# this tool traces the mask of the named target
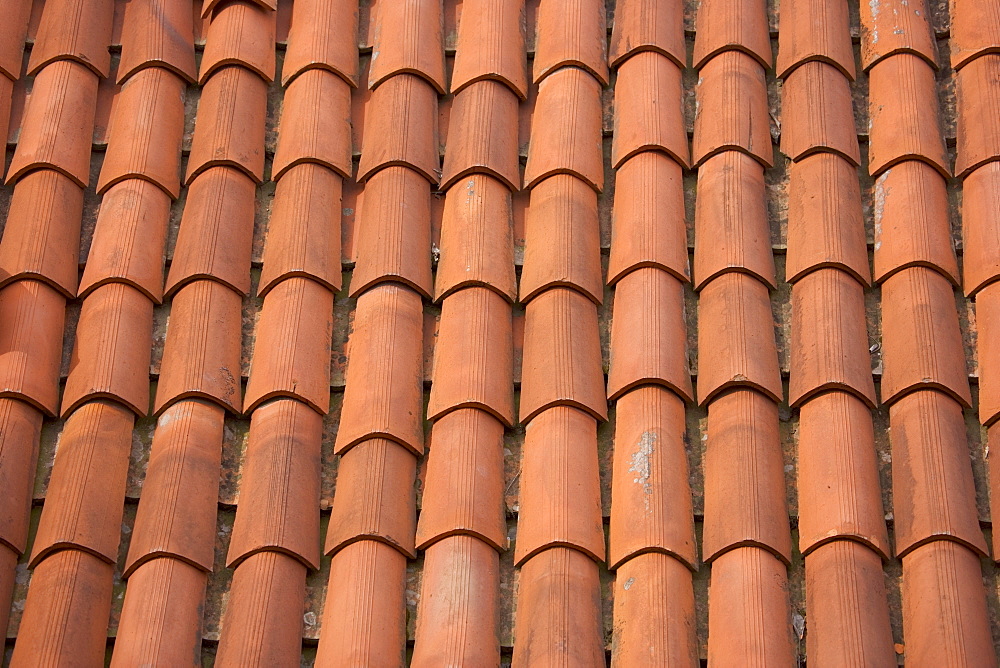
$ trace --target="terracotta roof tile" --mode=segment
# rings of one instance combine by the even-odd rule
[[[145,295],[128,285],[116,283],[102,286],[94,290],[83,302],[62,403],[62,416],[66,417],[85,402],[100,398],[118,401],[142,417],[149,411],[149,369],[152,340],[153,305]]]
[[[421,509],[416,535],[417,547],[424,549],[450,536],[468,535],[491,546],[491,550],[504,550],[507,543],[507,530],[503,497],[504,463],[503,424],[486,412],[475,409],[461,409],[447,414],[436,420],[431,433],[432,446],[427,460]],[[448,555],[454,546],[442,552]],[[466,551],[480,551],[469,546]]]
[[[327,71],[316,69],[302,73],[288,85],[284,97],[279,139],[272,167],[272,180],[278,181],[293,166],[303,163],[316,163],[334,170],[345,178],[350,178],[353,170],[350,122],[350,86],[339,77]]]
[[[523,16],[523,0],[471,0],[462,3],[462,22],[459,29],[454,68],[452,73],[451,90],[456,94],[471,84],[483,80],[496,80],[506,84],[522,101],[527,95],[527,66],[525,54],[525,40]]]
[[[603,301],[603,283],[602,278],[597,193],[583,181],[571,175],[556,174],[535,186],[532,191],[525,224],[525,253],[520,283],[519,302],[526,303],[553,287],[573,288],[598,305]]]
[[[1000,466],[997,466],[997,458],[987,458],[987,474],[990,491],[1000,489]],[[998,442],[1000,430],[1000,423],[994,422],[987,430],[987,442],[994,444]],[[1000,495],[995,494],[991,494],[989,507],[991,514],[1000,509]],[[1000,536],[994,534],[991,542],[993,555],[1000,554]]]
[[[767,288],[759,281],[745,274],[727,273],[710,282],[701,292],[699,303],[699,359],[697,393],[699,403],[704,405],[729,388],[751,388],[763,392],[774,401],[780,401],[783,394],[774,339],[773,320]]]
[[[282,82],[286,85],[296,76],[310,69],[322,69],[331,71],[342,77],[353,87],[358,86],[358,4],[350,0],[296,0],[293,8],[291,24],[282,72]]]
[[[0,27],[0,74],[4,75],[11,80],[17,80],[22,72],[24,47],[33,0],[11,0],[5,8],[6,12],[5,19]]]
[[[866,405],[854,395],[839,391],[824,393],[807,401],[801,406],[798,439],[798,490],[799,529],[798,546],[801,553],[807,554],[830,541],[844,539],[860,542],[888,559],[892,554],[887,535],[876,458],[875,439],[871,413]],[[847,559],[843,556],[829,556],[830,560]]]
[[[267,85],[262,79],[242,66],[223,67],[203,85],[202,89],[196,125],[187,168],[186,182],[189,186],[197,175],[215,166],[228,166],[240,169],[258,183],[263,180],[264,160],[264,143]]]
[[[253,181],[240,171],[226,167],[209,169],[189,187],[171,266],[166,280],[165,291],[168,296],[189,282],[206,279],[216,281],[244,295],[250,291],[250,260],[255,204],[255,187]]]
[[[684,8],[682,3],[676,0],[666,3],[655,0],[617,0],[614,21],[609,50],[610,64],[614,67],[620,66],[626,59],[639,52],[650,51],[661,53],[669,58],[679,67],[683,68],[686,63],[685,43],[683,27]]]
[[[783,107],[781,150],[795,162],[815,152],[831,152],[841,155],[855,165],[861,163],[853,115],[852,95],[848,79],[839,71],[832,66],[822,62],[809,62],[803,64],[787,76],[782,87]]]
[[[45,283],[31,280],[21,280],[0,289],[0,322],[6,323],[0,330],[0,396],[24,400],[51,416],[56,415],[58,407],[59,379],[65,310],[65,298]]]
[[[964,179],[961,215],[963,238],[963,283],[966,295],[972,296],[988,284],[1000,278],[1000,256],[995,252],[1000,242],[1000,163],[989,163],[975,170]]]
[[[1000,123],[993,121],[1000,113],[1000,55],[989,54],[971,61],[957,73],[958,127],[955,172],[963,177],[977,167],[987,162],[1000,160]]]
[[[426,82],[413,75],[392,76],[373,92],[366,106],[365,132],[360,165],[357,175],[359,182],[368,179],[379,170],[394,165],[404,165],[416,170],[434,185],[440,179],[440,166],[437,135],[437,94]]]
[[[675,159],[683,166],[689,166],[689,151],[684,119],[681,68],[660,53],[646,51],[631,57],[619,67],[615,89],[614,131],[612,149],[612,165],[617,168],[628,158],[642,151],[662,150]]]
[[[47,65],[60,60],[68,60],[77,62],[90,69],[99,77],[109,77],[112,23],[114,8],[114,0],[53,0],[46,3],[28,64],[28,75],[36,75]]]
[[[785,273],[789,282],[797,281],[810,272],[826,267],[830,267],[846,271],[865,287],[871,283],[871,271],[869,266],[859,182],[856,168],[839,156],[827,153],[818,153],[789,165],[787,247]],[[876,208],[876,218],[880,220],[880,210]]]
[[[845,665],[867,665],[892,666],[896,664],[884,575],[880,557],[869,549],[852,541],[834,541],[819,548],[805,557],[805,577],[807,613],[810,623],[806,650],[809,655]],[[906,636],[907,646],[911,640]]]
[[[692,569],[698,566],[691,495],[684,441],[686,432],[684,402],[673,392],[657,386],[644,386],[624,394],[616,403],[615,442],[608,562],[611,568],[619,568],[619,577],[629,577],[622,569],[645,552],[662,552],[678,559]],[[636,566],[642,573],[656,565]]]
[[[728,51],[741,51],[751,56],[765,68],[770,68],[772,63],[772,54],[768,29],[766,6],[765,0],[741,0],[727,4],[720,0],[705,0],[698,6],[693,57],[694,68],[701,69],[715,56]]]
[[[786,510],[782,454],[778,431],[778,406],[770,399],[755,391],[740,389],[715,398],[708,406],[708,434],[705,458],[705,516],[702,556],[705,561],[715,560],[728,551],[745,546],[763,548],[786,562],[791,560],[790,532]],[[713,566],[713,573],[718,566],[717,561]]]
[[[902,557],[924,543],[943,540],[957,541],[986,556],[988,549],[979,525],[962,408],[957,402],[941,393],[933,391],[919,391],[907,395],[891,406],[889,410],[893,466],[893,500],[896,553]]]
[[[469,286],[480,285],[493,289],[510,301],[516,300],[517,288],[514,268],[513,215],[511,195],[507,187],[495,178],[480,174],[472,174],[447,192],[444,198],[439,257],[434,288],[435,299],[440,299],[455,291]]]
[[[0,600],[7,602],[12,601],[15,586],[16,570],[18,559],[18,553],[2,543],[0,543]],[[0,607],[0,624],[4,629],[8,628],[9,616],[10,611],[9,607],[6,603]]]
[[[532,300],[526,308],[521,398],[519,419],[522,424],[526,424],[545,409],[557,406],[572,406],[583,410],[599,420],[606,420],[607,408],[602,370],[596,306],[579,292],[565,288],[555,288],[545,291]]]
[[[964,351],[952,289],[947,280],[928,268],[916,267],[895,274],[882,285],[882,320],[884,368],[881,389],[883,403],[889,404],[909,392],[922,389],[935,389],[943,391],[964,406],[972,404],[964,357]]]
[[[950,19],[951,25],[949,45],[952,67],[956,70],[984,53],[1000,53],[1000,17],[997,6],[993,3],[974,0],[953,0],[950,4]]]
[[[606,40],[605,9],[603,0],[569,0],[557,3],[547,0],[539,3],[536,18],[535,47],[533,65],[533,79],[536,84],[565,66],[581,68],[592,75],[599,84],[608,84],[608,74]]]
[[[357,262],[350,287],[352,296],[356,296],[375,286],[389,281],[402,283],[429,298],[432,292],[431,251],[431,196],[426,180],[414,170],[399,166],[390,166],[375,173],[365,186],[365,204],[359,207],[357,237],[355,243]]]
[[[241,297],[230,289],[214,281],[199,280],[186,285],[173,295],[170,317],[154,407],[155,413],[159,415],[170,405],[182,399],[201,398],[216,402],[226,409],[236,413],[241,413],[240,379]]]
[[[200,65],[199,80],[203,86],[215,72],[229,65],[242,66],[256,73],[269,83],[275,76],[275,13],[253,2],[233,1],[220,5],[213,15],[207,31],[205,48]]]
[[[0,400],[0,479],[5,490],[5,502],[0,509],[0,546],[15,552],[15,557],[26,549],[29,530],[30,513],[42,420],[42,413],[29,404],[17,400],[4,398]],[[6,572],[0,567],[0,574]]]
[[[342,178],[326,168],[312,164],[302,164],[289,170],[276,188],[263,258],[258,294],[261,298],[282,281],[295,277],[309,278],[334,291],[341,288],[341,237],[339,233]]]
[[[504,84],[493,81],[477,81],[467,86],[455,96],[449,127],[447,147],[441,179],[441,189],[445,190],[473,173],[484,173],[497,177],[513,190],[520,189],[520,176],[518,159],[517,98]]]
[[[914,54],[926,60],[928,64],[936,68],[938,51],[931,24],[931,16],[925,0],[881,0],[872,4],[863,4],[860,9],[861,33],[861,62],[864,69],[868,69],[888,56],[901,53]]]
[[[88,257],[80,282],[79,295],[85,297],[101,286],[116,283],[123,283],[138,290],[157,305],[162,301],[163,287],[163,254],[170,210],[170,198],[163,190],[146,180],[130,179],[110,187],[104,195]],[[0,242],[0,267],[2,263],[4,247]],[[75,250],[71,265],[76,273]],[[53,172],[35,172],[40,174]]]
[[[555,174],[570,174],[578,176],[599,191],[604,187],[604,175],[601,138],[602,118],[600,84],[584,71],[574,67],[566,67],[558,70],[540,84],[532,124],[531,139],[524,175],[525,188],[532,188],[545,178]]]
[[[20,123],[18,120],[11,124],[11,118],[14,113],[13,108],[15,104],[23,105],[23,91],[25,85],[24,81],[13,81],[4,76],[0,76],[0,128],[8,128],[7,138],[10,139],[11,132],[18,132]],[[22,100],[19,103],[14,99],[21,96]],[[14,125],[18,127],[11,127]]]
[[[441,6],[440,0],[376,0],[372,9],[372,62],[368,82],[369,87],[373,89],[402,73],[413,74],[424,79],[440,94],[446,91]]]
[[[201,5],[200,15],[205,19],[206,24],[215,18],[216,11],[220,6],[225,4],[228,0],[202,0],[196,4],[195,9],[198,10],[198,4]],[[247,2],[261,8],[276,11],[279,3],[279,0],[247,0]]]
[[[142,492],[123,573],[125,577],[134,578],[147,563],[180,561],[207,572],[212,571],[214,560],[216,515],[222,448],[224,410],[216,404],[195,399],[174,403],[162,413],[154,433]]]
[[[31,172],[23,177],[14,187],[0,248],[0,285],[7,285],[12,281],[28,278],[43,281],[68,297],[75,296],[78,272],[81,221],[84,204],[84,192],[73,180],[59,172],[44,169]]]
[[[855,62],[851,39],[848,3],[842,2],[826,2],[822,0],[800,0],[781,7],[781,29],[778,34],[778,51],[775,70],[779,78],[786,78],[793,69],[807,62],[816,61],[829,64],[840,70],[850,81],[855,79]]]
[[[186,2],[179,0],[132,0],[126,5],[121,50],[121,60],[118,67],[118,81],[123,82],[144,68],[166,68],[189,82],[196,81],[193,21],[192,13]]]
[[[26,109],[16,151],[8,169],[6,182],[10,185],[30,171],[41,168],[52,168],[65,174],[82,187],[86,187],[90,179],[90,164],[91,142],[96,104],[98,78],[90,71],[75,62],[61,61],[47,67],[35,77],[31,97]]]
[[[976,301],[976,321],[978,334],[979,400],[979,418],[982,424],[988,426],[993,424],[1000,416],[1000,348],[997,337],[1000,333],[1000,285],[991,284],[978,293]]]
[[[687,329],[684,316],[684,293],[682,283],[673,276],[657,268],[645,267],[627,274],[616,285],[614,307],[610,341],[610,368],[607,385],[608,397],[613,400],[639,385],[651,383],[660,384],[674,391],[687,401],[694,400],[686,352]]]
[[[673,160],[658,152],[644,152],[627,160],[618,168],[615,178],[615,193],[612,217],[612,241],[607,273],[607,284],[614,284],[629,272],[645,266],[655,267],[668,272],[685,282],[689,281],[689,264],[684,204],[683,168]]]
[[[130,410],[114,402],[96,401],[81,406],[66,421],[60,440],[58,452],[46,494],[46,502],[32,547],[30,565],[35,567],[50,560],[53,554],[62,551],[86,551],[113,565],[117,557],[134,418]]]

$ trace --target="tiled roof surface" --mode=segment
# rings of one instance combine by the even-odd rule
[[[0,241],[0,623],[4,665],[447,666],[667,666],[993,666],[1000,641],[1000,586],[990,506],[1000,514],[1000,466],[988,451],[1000,423],[1000,3],[979,0],[631,0],[4,0],[0,18],[0,129],[9,126]]]

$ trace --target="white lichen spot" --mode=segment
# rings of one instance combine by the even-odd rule
[[[652,486],[650,482],[651,474],[651,458],[654,451],[654,445],[658,437],[655,432],[645,431],[641,435],[630,460],[629,472],[635,474],[633,482],[642,486],[644,495],[652,494]],[[647,512],[652,512],[648,498],[644,498],[644,504]]]
[[[630,588],[634,583],[634,579],[633,577],[629,577],[623,584],[623,589],[625,590],[629,590]]]
[[[872,17],[873,30],[871,32],[871,41],[872,45],[878,44],[879,37],[877,27],[877,23],[880,11],[880,7],[879,0],[869,0],[869,4]]]
[[[310,627],[314,627],[317,621],[317,617],[315,613],[310,611],[303,614],[303,619],[305,626]]]

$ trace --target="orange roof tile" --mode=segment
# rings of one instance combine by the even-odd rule
[[[395,75],[406,73],[421,77],[439,93],[446,91],[441,10],[441,3],[437,0],[376,0],[372,9],[372,58],[368,86],[373,89],[393,79]]]
[[[866,70],[889,56],[903,53],[914,54],[924,59],[932,66],[937,67],[937,46],[932,29],[926,0],[880,0],[874,3],[861,3],[860,8],[861,34],[861,63]]]
[[[957,113],[960,130],[957,135],[955,174],[963,176],[987,162],[1000,160],[1000,124],[987,121],[1000,115],[1000,55],[988,54],[970,62],[958,72],[956,82],[958,105]]]
[[[193,7],[197,13],[200,4],[200,11],[198,15],[205,18],[206,24],[213,20],[220,6],[225,4],[228,0],[201,0]],[[279,0],[246,0],[251,4],[266,10],[276,10]]]
[[[519,190],[520,176],[517,154],[517,97],[505,86],[495,81],[477,81],[462,89],[454,98],[448,135],[448,149],[444,161],[440,184],[441,190],[446,190],[465,177],[474,173],[483,173],[497,177],[512,190]]]
[[[830,64],[842,72],[850,81],[855,79],[855,59],[851,42],[849,8],[846,2],[826,2],[822,0],[797,0],[782,7],[781,29],[778,34],[778,50],[775,69],[778,77],[785,78],[797,67],[808,62],[818,62]]]
[[[269,82],[275,78],[275,58],[274,49],[275,13],[252,2],[237,1],[220,4],[213,15],[207,31],[205,48],[200,65],[199,81],[203,86],[214,73],[229,65],[236,65],[247,68]]]
[[[272,166],[272,180],[278,181],[293,166],[304,163],[315,163],[329,168],[350,179],[353,169],[350,124],[350,86],[337,76],[325,70],[316,69],[304,72],[288,84],[284,97],[278,146]]]
[[[662,150],[675,159],[683,166],[689,166],[689,152],[683,114],[681,68],[664,56],[655,52],[642,52],[630,58],[618,68],[615,95],[614,131],[611,158],[613,167],[619,167],[628,158],[640,152],[650,150]]]
[[[983,425],[992,425],[1000,416],[1000,349],[997,345],[997,335],[1000,330],[1000,286],[991,283],[978,293],[976,301],[976,315],[978,336],[979,418]]]
[[[951,22],[950,43],[951,66],[956,70],[984,53],[1000,53],[1000,23],[996,6],[992,3],[975,0],[954,0],[950,4],[950,18]]]
[[[609,48],[609,60],[612,67],[618,67],[634,54],[646,51],[662,53],[676,63],[678,67],[684,67],[686,60],[683,25],[683,4],[675,0],[671,2],[663,2],[656,0],[617,0],[615,11],[615,18]]]
[[[37,462],[40,432],[42,425],[42,414],[34,407],[22,401],[5,398],[0,400],[0,477],[3,481],[7,500],[0,510],[0,545],[9,552],[21,553],[26,549],[29,531],[29,515],[34,487],[34,473]],[[7,606],[0,606],[5,612]]]
[[[967,295],[972,296],[988,284],[1000,278],[1000,256],[994,251],[1000,243],[1000,163],[989,163],[973,171],[964,181],[961,213],[963,241],[963,286]]]
[[[21,280],[0,289],[0,322],[7,323],[0,331],[0,397],[21,399],[51,416],[58,414],[59,379],[65,310],[65,298],[46,284],[32,280]]]
[[[527,68],[524,45],[523,0],[470,0],[462,3],[462,22],[460,26],[451,83],[451,92],[456,94],[466,87],[478,81],[496,80],[506,84],[522,101],[527,95]]]
[[[357,178],[361,181],[369,179],[377,171],[389,166],[400,165],[414,169],[433,184],[437,184],[441,176],[437,134],[437,96],[435,90],[423,80],[415,76],[407,74],[391,77],[373,91],[366,105],[365,132]]]
[[[46,66],[57,61],[71,61],[79,63],[93,71],[99,77],[109,77],[112,23],[114,8],[114,0],[53,0],[45,3],[37,33],[28,64],[28,74],[36,75]]]
[[[16,81],[20,76],[22,69],[24,48],[29,19],[33,4],[33,0],[11,0],[5,8],[7,12],[5,19],[0,27],[0,72],[12,81]]]
[[[193,14],[182,0],[131,0],[126,6],[124,25],[128,27],[122,33],[121,58],[118,68],[118,82],[123,82],[144,68],[166,68],[189,82],[196,81],[193,20]]]
[[[821,62],[809,62],[803,64],[787,75],[782,88],[784,113],[780,150],[795,162],[813,153],[829,151],[842,156],[855,165],[860,164],[860,154],[855,129],[851,91],[848,79],[839,71],[832,66]]]
[[[310,69],[323,69],[331,71],[345,79],[353,87],[358,86],[358,53],[356,36],[358,32],[358,5],[350,0],[296,0],[294,8],[282,72],[282,83],[286,85],[296,76]]]
[[[741,0],[727,4],[721,0],[704,0],[698,7],[693,56],[693,65],[700,70],[714,57],[728,51],[740,51],[754,58],[765,68],[771,68],[772,56],[764,0]]]
[[[594,77],[600,85],[608,82],[608,75],[604,2],[600,0],[568,0],[560,3],[543,2],[539,4],[536,17],[536,30],[533,69],[533,81],[538,84],[545,78],[565,67],[581,68]]]

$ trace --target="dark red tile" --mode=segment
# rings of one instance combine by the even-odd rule
[[[277,181],[293,166],[304,163],[315,163],[332,169],[345,178],[350,178],[353,171],[350,120],[350,86],[339,77],[325,70],[316,69],[304,72],[287,86],[283,103],[278,145],[272,166],[272,179]]]
[[[617,168],[627,159],[641,152],[655,150],[665,152],[686,168],[690,163],[687,134],[685,130],[681,68],[665,56],[654,51],[643,51],[631,57],[618,68],[615,90],[614,130],[612,148],[612,165]]]
[[[519,0],[471,0],[460,3],[462,20],[459,31],[451,83],[451,92],[456,94],[466,87],[478,81],[497,80],[508,86],[522,101],[527,95],[527,66],[525,54],[525,29],[523,21],[523,2]]]
[[[203,86],[214,73],[229,65],[236,65],[256,73],[267,82],[273,81],[275,74],[275,12],[262,7],[258,3],[238,1],[222,3],[213,14],[206,36],[206,43],[200,65],[199,81]]]
[[[5,502],[0,509],[0,548],[7,549],[16,556],[26,550],[27,542],[42,419],[41,411],[19,400],[5,398],[0,400],[0,478],[5,490]],[[2,570],[9,565],[5,562],[0,568],[0,582],[5,577]],[[10,601],[9,591],[4,597],[0,590],[0,601]],[[5,602],[0,608],[5,611],[7,606]]]
[[[502,84],[494,81],[477,81],[466,87],[455,96],[448,133],[447,146],[441,179],[441,189],[446,190],[474,173],[485,173],[500,179],[512,190],[520,189],[520,176],[517,145],[518,101],[516,95]]]
[[[728,51],[739,51],[747,54],[759,62],[762,67],[770,68],[772,64],[772,55],[769,35],[766,4],[764,0],[740,0],[736,2],[727,3],[723,0],[707,0],[698,6],[693,61],[695,68],[702,69],[713,57]]]
[[[822,62],[809,62],[803,64],[788,75],[783,84],[781,151],[795,162],[816,152],[832,152],[845,158],[855,165],[861,164],[854,118],[852,93],[848,79],[833,66]]]
[[[878,3],[864,5],[860,7],[861,57],[862,66],[866,70],[889,56],[904,53],[917,55],[935,68],[938,55],[936,42],[931,24],[931,13],[925,0],[880,0]]]
[[[114,0],[46,0],[28,64],[28,74],[37,74],[44,66],[60,60],[74,61],[92,70],[95,75],[106,78],[109,74],[111,37],[114,9]]]
[[[440,0],[406,0],[402,2],[388,0],[378,0],[372,9],[371,21],[372,31],[372,64],[367,86],[373,89],[389,80],[395,75],[403,73],[413,74],[426,80],[440,94],[446,91],[445,77],[442,13]]]
[[[837,68],[846,77],[853,81],[855,77],[855,62],[851,39],[849,11],[846,3],[829,3],[822,0],[808,0],[787,4],[781,8],[781,29],[778,34],[778,51],[775,70],[779,77],[786,78],[793,69],[807,62],[818,62],[827,63]]]
[[[616,4],[613,28],[610,42],[609,55],[610,64],[614,67],[618,67],[630,57],[644,51],[654,51],[667,56],[682,69],[686,63],[686,51],[683,25],[684,9],[683,3],[675,0],[666,3],[656,0],[621,0]]]
[[[0,289],[0,322],[7,323],[0,330],[0,397],[22,399],[52,417],[58,413],[59,380],[65,312],[65,298],[45,283],[32,280],[21,280]]]
[[[121,48],[121,58],[118,68],[118,81],[123,82],[144,68],[166,68],[189,82],[196,81],[193,16],[188,3],[178,0],[130,0],[126,6]]]
[[[354,87],[358,87],[358,4],[350,0],[298,0],[293,6],[291,24],[282,72],[282,82],[286,85],[296,76],[310,69],[326,69],[339,75]]]

